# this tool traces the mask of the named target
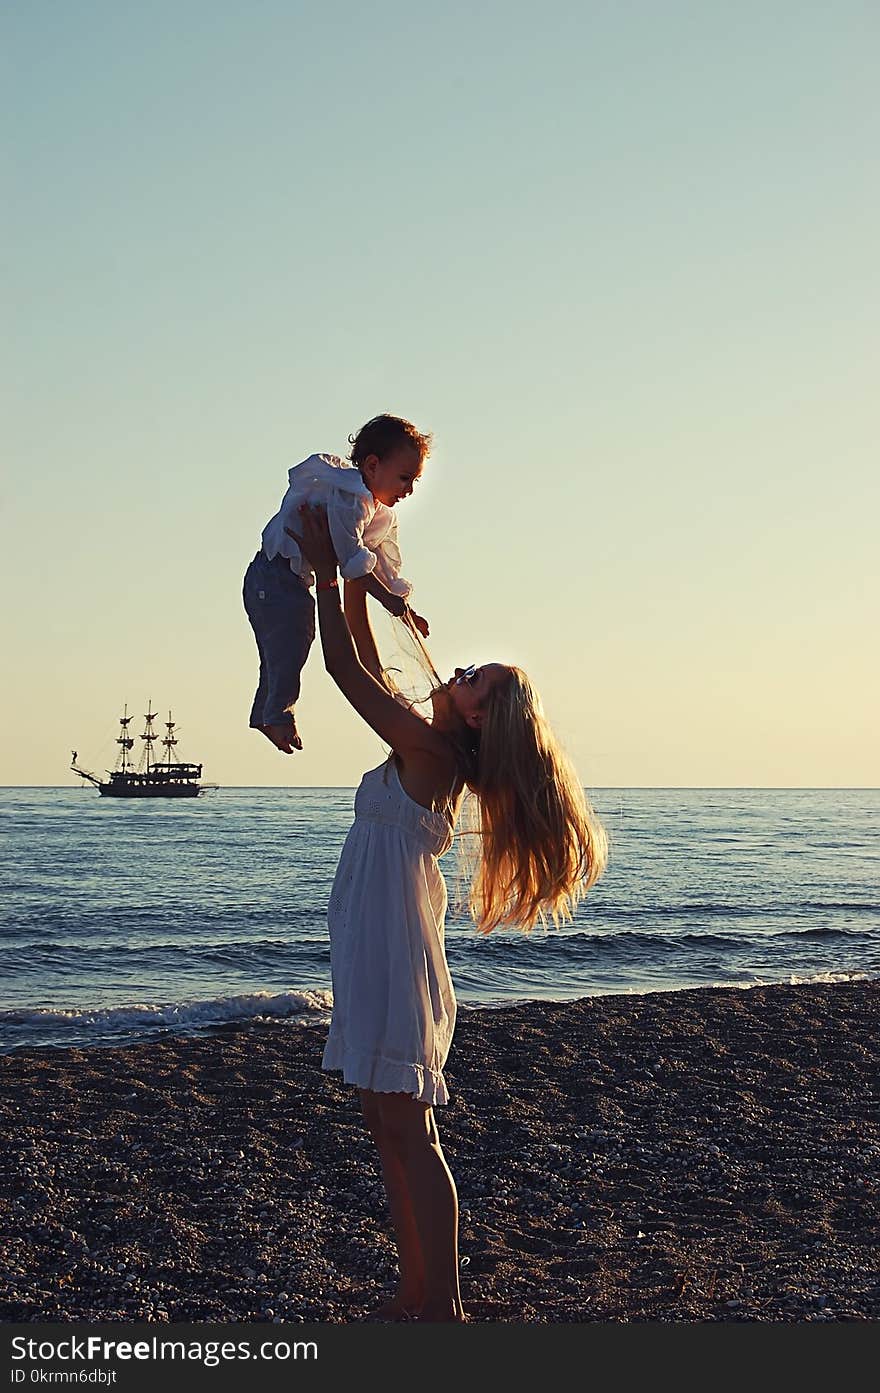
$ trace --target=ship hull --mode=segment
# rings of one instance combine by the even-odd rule
[[[201,792],[200,786],[183,784],[146,784],[122,786],[110,784],[99,784],[99,793],[105,797],[136,798],[194,798]]]

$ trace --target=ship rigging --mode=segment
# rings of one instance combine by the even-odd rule
[[[194,798],[204,789],[217,787],[200,783],[203,765],[181,760],[176,755],[177,739],[174,733],[177,725],[169,709],[165,736],[160,739],[153,726],[158,714],[151,709],[152,704],[148,701],[148,711],[144,714],[145,728],[140,738],[144,745],[136,768],[131,754],[136,741],[128,729],[134,717],[128,715],[126,703],[123,716],[119,720],[121,731],[115,742],[120,748],[115,769],[109,772],[105,781],[77,764],[77,751],[72,751],[71,770],[97,787],[101,796],[118,797],[157,797]],[[164,747],[164,754],[157,759],[153,748],[157,743]]]

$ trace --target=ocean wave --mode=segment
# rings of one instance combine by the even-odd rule
[[[880,934],[825,924],[754,932],[672,931],[665,932],[612,929],[537,931],[527,935],[506,931],[485,938],[471,929],[449,935],[446,948],[451,960],[470,956],[487,961],[499,958],[512,964],[535,957],[573,959],[598,956],[607,960],[656,955],[661,959],[695,950],[760,950],[764,947],[792,946],[805,941],[870,944],[875,937],[880,948]],[[0,967],[0,978],[21,979],[43,966],[60,971],[82,972],[86,963],[93,972],[118,975],[136,967],[178,972],[204,965],[236,969],[320,966],[329,963],[329,941],[325,938],[299,936],[295,939],[250,939],[194,945],[169,942],[148,944],[88,943],[37,941],[17,945],[16,961]]]
[[[666,955],[694,948],[713,949],[745,948],[755,950],[768,943],[779,945],[783,940],[794,945],[805,939],[813,939],[867,942],[875,935],[856,929],[835,928],[831,926],[814,926],[803,929],[788,929],[762,933],[672,932],[662,934],[632,930],[614,931],[598,929],[589,931],[535,932],[528,936],[495,935],[491,937],[458,935],[447,945],[451,955],[462,951],[477,956],[501,957],[506,960],[533,954],[571,956],[586,953],[627,956],[633,952]]]
[[[292,953],[296,958],[301,956],[300,950],[317,947],[329,951],[329,938],[306,937],[301,935],[290,940],[253,939],[203,944],[160,942],[139,944],[99,943],[75,943],[55,941],[33,942],[16,945],[17,952],[34,956],[44,955],[53,959],[66,957],[95,959],[108,958],[114,961],[124,955],[130,959],[181,958],[190,961],[226,961],[232,958],[270,956]]]
[[[119,905],[95,907],[66,904],[64,910],[50,910],[40,903],[5,914],[0,923],[0,931],[4,940],[43,933],[64,936],[73,933],[80,935],[99,934],[106,939],[124,935],[153,933],[158,936],[173,933],[179,942],[186,942],[208,931],[242,933],[253,929],[299,936],[309,932],[326,936],[326,897],[313,908],[284,909],[283,913],[276,908],[257,908],[250,912],[239,907],[220,910],[209,904],[174,906],[159,904],[131,909]],[[4,896],[10,893],[3,885]]]
[[[807,986],[824,984],[829,985],[860,981],[880,981],[880,964],[876,970],[818,970],[814,972],[783,974],[759,971],[734,973],[716,978],[672,979],[664,976],[658,964],[651,979],[646,977],[637,983],[598,981],[591,983],[588,989],[578,984],[554,983],[552,991],[542,989],[543,984],[532,984],[515,997],[502,990],[493,996],[490,984],[478,1000],[459,1000],[459,1013],[465,1013],[485,1009],[501,1009],[523,1003],[538,1001],[555,1002],[609,996],[647,995],[656,992],[684,992],[707,989],[727,989],[744,990],[775,985]],[[507,984],[499,979],[498,985],[503,987]]]
[[[137,1002],[107,1007],[47,1007],[0,1010],[0,1036],[5,1030],[27,1038],[29,1043],[41,1043],[41,1037],[52,1037],[52,1043],[61,1043],[60,1035],[70,1036],[64,1043],[90,1043],[80,1037],[118,1038],[169,1030],[181,1033],[238,1021],[305,1017],[324,1021],[332,1008],[332,992],[319,989],[276,993],[258,992],[228,995],[201,1000],[164,1003]]]
[[[755,899],[737,903],[716,900],[616,905],[603,901],[600,914],[610,919],[654,918],[661,919],[706,915],[733,919],[745,917],[787,918],[803,913],[880,913],[880,906],[873,899],[864,901],[822,900],[799,900],[791,898],[784,903]]]

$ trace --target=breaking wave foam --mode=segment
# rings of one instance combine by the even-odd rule
[[[174,1003],[138,1003],[94,1008],[37,1008],[0,1011],[0,1034],[11,1034],[30,1044],[88,1044],[170,1030],[184,1033],[235,1022],[304,1017],[318,1022],[328,1019],[332,1004],[332,994],[326,990],[306,990],[277,993],[255,992]]]

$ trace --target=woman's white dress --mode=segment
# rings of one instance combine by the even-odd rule
[[[355,797],[355,819],[343,847],[330,898],[328,917],[331,946],[333,1013],[322,1063],[326,1070],[342,1070],[345,1082],[378,1092],[405,1092],[428,1104],[446,1104],[448,1094],[442,1071],[451,1045],[456,1016],[456,1001],[443,946],[447,892],[437,859],[452,846],[452,831],[445,816],[415,803],[402,788],[394,757],[364,775]]]

